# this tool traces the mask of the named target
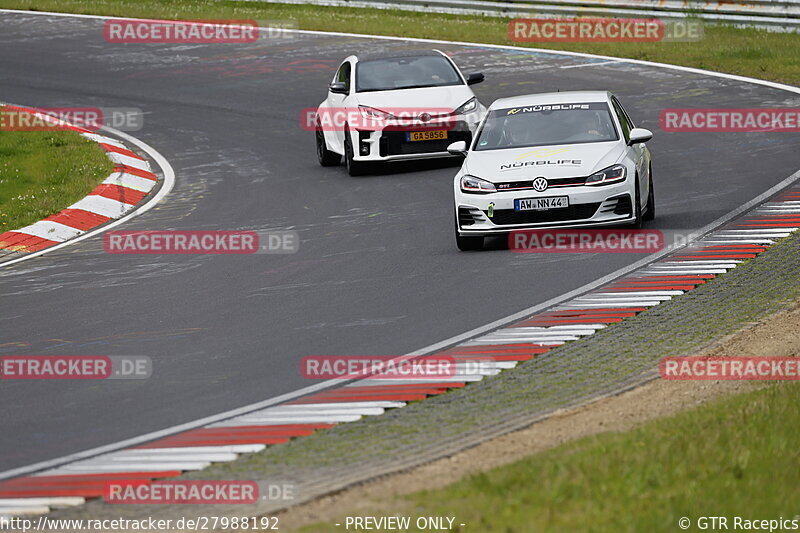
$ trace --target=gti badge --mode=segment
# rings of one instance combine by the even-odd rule
[[[543,177],[537,177],[532,184],[533,189],[538,192],[544,192],[548,187],[548,181]]]

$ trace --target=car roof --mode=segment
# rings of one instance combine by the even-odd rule
[[[532,94],[499,99],[492,103],[489,109],[500,109],[510,107],[519,107],[548,104],[581,103],[602,101],[603,103],[609,101],[612,95],[609,91],[565,91],[561,92],[555,92]]]
[[[445,54],[438,50],[432,49],[421,49],[419,50],[409,50],[389,52],[368,52],[359,54],[355,54],[352,56],[356,61],[361,62],[385,59],[393,59],[419,57],[438,56],[445,56]]]

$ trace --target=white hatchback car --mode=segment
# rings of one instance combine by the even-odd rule
[[[450,58],[438,50],[409,52],[405,55],[348,56],[341,64],[328,88],[328,96],[316,111],[316,147],[319,163],[324,166],[338,165],[343,155],[349,174],[356,175],[362,171],[365,163],[413,159],[451,157],[446,146],[456,141],[471,142],[473,134],[486,112],[469,86],[485,80],[482,73],[472,73],[465,77]]]
[[[650,131],[636,127],[616,97],[609,92],[591,91],[577,91],[529,95],[496,100],[491,106],[472,143],[456,142],[447,147],[451,153],[466,155],[465,160],[454,181],[456,243],[462,251],[482,248],[484,236],[509,233],[515,230],[542,228],[570,228],[592,226],[629,225],[640,227],[642,220],[652,220],[656,214],[650,153],[644,143],[653,138]]]

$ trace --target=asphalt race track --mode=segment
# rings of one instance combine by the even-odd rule
[[[152,379],[140,381],[0,381],[0,472],[151,432],[292,391],[312,384],[300,375],[299,358],[308,355],[398,355],[414,351],[567,292],[643,257],[635,254],[514,254],[495,241],[484,253],[459,253],[454,243],[450,186],[458,163],[405,164],[351,179],[342,168],[321,168],[316,162],[313,133],[300,128],[301,111],[321,102],[335,67],[347,54],[366,49],[431,48],[428,44],[327,35],[304,35],[249,44],[164,45],[110,44],[104,41],[101,20],[0,13],[0,100],[31,106],[136,107],[144,111],[144,129],[132,133],[164,154],[176,171],[176,187],[159,206],[117,229],[296,229],[303,242],[295,255],[112,255],[104,253],[100,236],[0,271],[0,355],[147,355],[155,361]],[[692,73],[563,55],[444,45],[464,72],[482,71],[487,79],[474,90],[485,106],[501,96],[556,90],[607,89],[616,93],[639,126],[651,129],[658,217],[649,227],[690,233],[739,206],[800,169],[797,133],[663,133],[657,124],[660,110],[671,107],[798,107],[798,97],[781,90]]]

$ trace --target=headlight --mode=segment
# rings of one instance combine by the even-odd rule
[[[468,113],[473,111],[478,108],[478,103],[476,97],[473,97],[453,112],[454,114],[459,115]]]
[[[620,182],[626,180],[626,167],[623,165],[617,164],[593,174],[586,179],[585,184],[588,185],[603,185]]]
[[[358,108],[363,118],[367,119],[378,120],[387,120],[395,118],[391,113],[385,112],[371,107],[359,105]]]
[[[493,183],[471,175],[463,175],[460,180],[460,186],[462,191],[468,193],[473,193],[484,194],[498,191]]]

